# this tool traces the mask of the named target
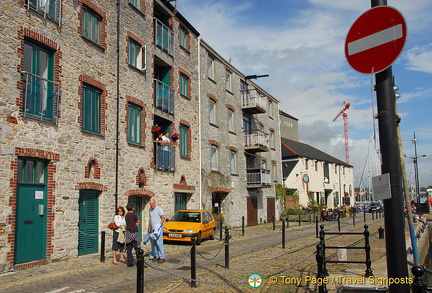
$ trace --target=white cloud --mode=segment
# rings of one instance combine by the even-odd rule
[[[432,43],[422,46],[417,46],[410,49],[406,52],[406,59],[408,63],[406,65],[407,69],[419,71],[428,73],[432,73]]]

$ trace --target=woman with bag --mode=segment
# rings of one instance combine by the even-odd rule
[[[119,228],[115,230],[113,230],[113,242],[112,246],[113,264],[117,265],[118,264],[117,259],[117,249],[119,252],[120,258],[120,262],[125,263],[126,263],[124,256],[125,236],[124,235],[126,227],[125,214],[125,209],[121,206],[117,208],[117,213],[114,217],[114,222]]]

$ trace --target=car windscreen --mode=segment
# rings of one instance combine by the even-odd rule
[[[201,216],[199,212],[177,212],[171,219],[170,221],[189,222],[201,222]]]

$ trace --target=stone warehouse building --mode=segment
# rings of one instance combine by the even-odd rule
[[[281,182],[278,109],[278,102],[232,66],[200,39],[198,31],[170,4],[159,0],[134,0],[122,1],[86,0],[67,1],[57,0],[7,0],[2,2],[1,69],[1,95],[0,218],[0,272],[98,252],[102,232],[113,217],[116,208],[133,201],[142,223],[140,234],[147,229],[148,199],[154,196],[169,217],[179,208],[205,208],[223,214],[228,225],[239,225],[239,217],[246,216],[251,225],[276,213],[277,202],[274,197],[274,185]],[[167,130],[172,140],[168,146],[155,141],[156,135]],[[110,232],[105,247],[110,248]]]

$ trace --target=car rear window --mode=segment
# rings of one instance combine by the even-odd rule
[[[190,222],[200,222],[201,220],[200,213],[198,212],[177,212],[171,219],[171,221]]]

